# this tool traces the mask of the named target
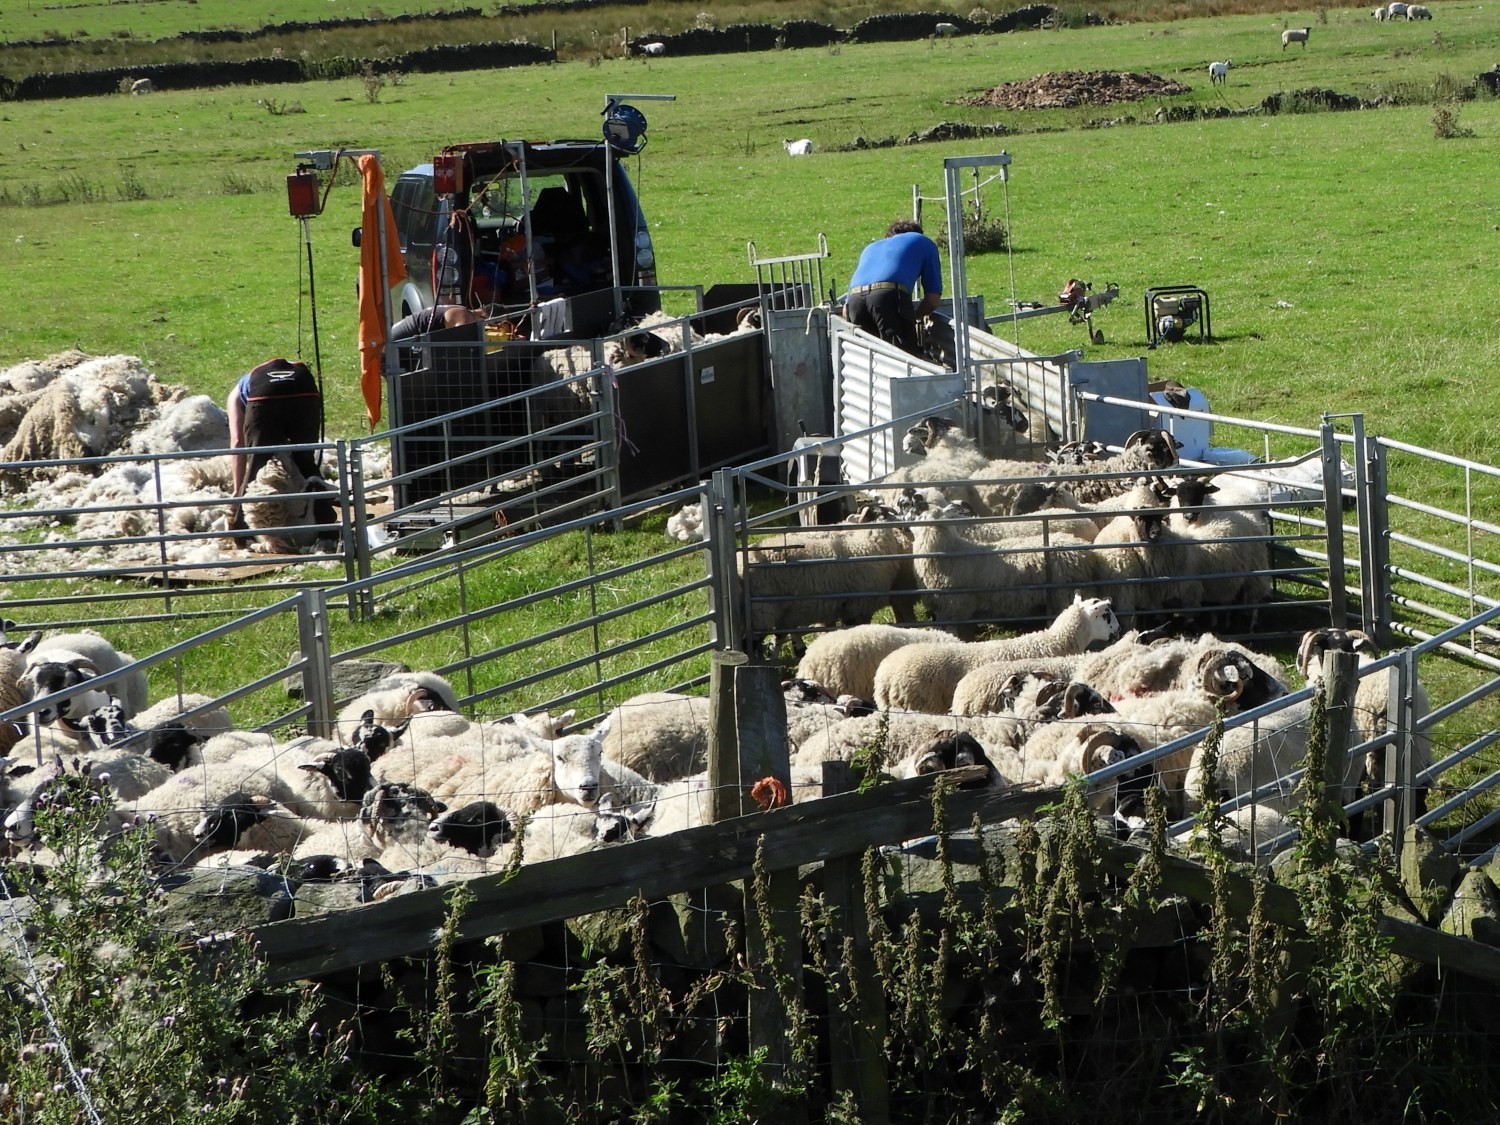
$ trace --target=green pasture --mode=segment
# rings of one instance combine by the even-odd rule
[[[641,103],[652,122],[650,146],[631,164],[655,237],[665,284],[750,280],[746,244],[772,256],[814,250],[819,232],[829,239],[828,282],[842,285],[862,244],[910,204],[912,186],[937,195],[944,156],[1008,149],[1015,159],[1010,185],[985,189],[986,206],[1008,212],[1016,253],[971,259],[969,282],[999,312],[1011,296],[1048,300],[1069,277],[1121,284],[1123,299],[1098,317],[1107,341],[1089,356],[1137,355],[1145,342],[1139,295],[1152,284],[1199,284],[1211,294],[1216,344],[1162,349],[1151,356],[1152,373],[1203,387],[1216,409],[1309,424],[1323,411],[1364,410],[1373,429],[1471,456],[1485,453],[1487,380],[1496,348],[1486,277],[1499,221],[1491,185],[1500,121],[1494,99],[1453,103],[1464,137],[1435,137],[1431,95],[1488,67],[1500,20],[1494,6],[1448,4],[1431,24],[1379,26],[1363,10],[1288,17],[1315,27],[1309,49],[1280,50],[1280,18],[1251,16],[769,54],[604,62],[407,78],[371,97],[359,80],[3,105],[8,152],[0,169],[1,265],[17,306],[0,327],[0,363],[72,348],[139,354],[164,379],[219,394],[239,372],[274,353],[312,354],[315,310],[333,434],[356,433],[352,228],[358,221],[359,189],[347,180],[330,191],[326,213],[311,222],[314,311],[299,223],[287,215],[283,180],[302,148],[378,147],[390,176],[454,139],[595,135],[606,93],[672,93],[675,102]],[[1158,102],[1025,113],[953,104],[966,96],[1051,70],[1149,70],[1193,87],[1170,102],[1253,107],[1270,93],[1315,87],[1409,102],[1384,109],[1097,127],[1125,116],[1149,123]],[[1016,132],[1003,140],[841,150],[859,138],[901,137],[943,120],[1005,125]],[[1020,325],[1020,342],[1038,352],[1085,345],[1084,333],[1053,318]],[[1226,88],[1206,83],[1206,60],[1234,59]],[[807,135],[818,149],[810,158],[787,158],[780,141]]]
[[[379,148],[389,177],[453,140],[596,135],[606,94],[672,94],[675,102],[639,102],[652,122],[649,147],[630,164],[653,230],[664,284],[752,281],[747,243],[767,257],[809,252],[827,235],[826,283],[841,289],[863,244],[909,208],[914,184],[928,197],[941,192],[943,157],[1008,150],[1014,159],[1010,184],[984,188],[985,207],[1009,220],[1015,252],[971,258],[968,283],[998,314],[1010,298],[1051,301],[1068,277],[1121,285],[1122,299],[1096,317],[1102,346],[1057,316],[1022,322],[1014,336],[1037,353],[1082,348],[1089,359],[1143,354],[1142,290],[1157,284],[1197,284],[1210,292],[1216,341],[1167,346],[1149,354],[1152,375],[1202,387],[1216,411],[1311,427],[1323,413],[1363,412],[1368,430],[1489,462],[1497,345],[1489,288],[1500,217],[1492,183],[1500,137],[1500,104],[1487,96],[1447,104],[1462,136],[1436,136],[1437,100],[1491,65],[1500,9],[1460,3],[1439,6],[1431,24],[1376,25],[1365,9],[1243,16],[753,55],[622,60],[435,76],[411,75],[372,94],[360,80],[0,105],[6,159],[0,163],[0,261],[13,307],[0,324],[0,367],[70,348],[139,354],[161,379],[221,397],[240,372],[273,354],[316,354],[329,391],[328,436],[355,436],[365,429],[356,376],[352,228],[358,221],[359,187],[346,175],[329,192],[325,214],[310,222],[316,310],[299,223],[287,214],[284,180],[304,148]],[[1184,81],[1192,90],[1166,102],[1251,108],[1270,94],[1319,87],[1398,103],[1373,111],[1233,117],[1151,125],[1159,101],[1025,113],[955,104],[1000,84],[1060,70],[1143,70]],[[1004,140],[855,148],[856,138],[902,137],[944,120],[1004,125]],[[1314,27],[1309,47],[1280,51],[1283,25]],[[241,682],[232,651],[219,671],[195,665],[196,676]],[[1233,59],[1226,87],[1207,84],[1207,61]],[[788,158],[782,138],[812,138],[814,155]],[[415,648],[401,658],[431,667],[452,654]],[[515,628],[548,628],[546,606]],[[150,652],[151,628],[124,643]],[[471,575],[472,596],[501,598]]]

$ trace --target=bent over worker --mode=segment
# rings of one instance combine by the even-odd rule
[[[250,453],[231,454],[232,495],[243,496],[247,485],[272,456],[282,456],[308,479],[321,479],[321,472],[312,451],[270,452],[263,447],[317,443],[322,421],[322,397],[315,376],[305,363],[278,357],[262,363],[240,378],[231,391],[226,404],[231,450],[250,449]],[[332,524],[336,517],[330,500],[319,500],[314,503],[313,514],[316,524]],[[245,528],[243,506],[236,505],[231,515],[230,530]]]
[[[849,285],[846,315],[854,324],[914,354],[920,354],[915,323],[937,309],[943,291],[938,246],[924,234],[919,223],[911,220],[897,220],[889,225],[886,236],[864,247]],[[913,295],[918,281],[922,289],[922,300],[914,306]]]

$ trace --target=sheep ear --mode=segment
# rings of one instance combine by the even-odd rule
[[[43,635],[40,629],[29,634],[17,645],[17,649],[22,655],[27,654],[34,650],[42,638]]]
[[[611,724],[611,719],[607,714],[598,724],[591,733],[591,737],[601,743],[605,740],[609,732]]]

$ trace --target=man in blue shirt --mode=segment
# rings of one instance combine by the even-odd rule
[[[845,309],[846,316],[859,327],[914,354],[920,354],[915,322],[936,310],[943,292],[938,247],[922,231],[920,224],[911,220],[897,220],[890,225],[884,238],[871,243],[864,248],[850,282]],[[918,280],[922,286],[923,299],[914,306],[913,293]]]

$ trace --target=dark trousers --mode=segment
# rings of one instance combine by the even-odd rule
[[[269,453],[260,446],[318,442],[322,420],[321,397],[315,377],[305,364],[299,362],[271,361],[253,369],[243,416],[243,433],[248,459],[245,481],[250,482],[270,458],[276,456],[289,461],[304,477],[321,479],[321,471],[314,453],[309,450]],[[314,500],[312,517],[317,524],[332,524],[336,518],[331,501]]]
[[[846,304],[846,317],[861,328],[915,355],[920,355],[913,305],[910,295],[901,289],[887,288],[851,295]]]

